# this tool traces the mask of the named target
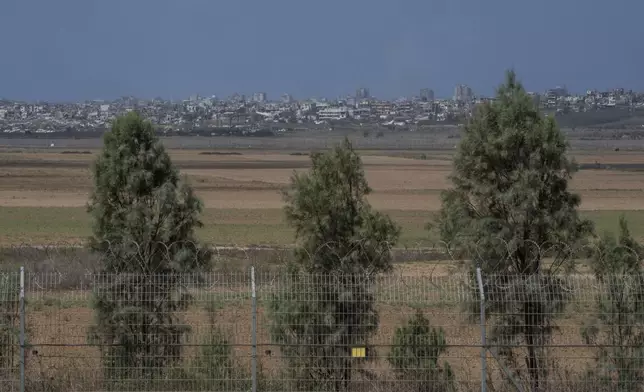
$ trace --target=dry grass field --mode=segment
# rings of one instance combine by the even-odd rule
[[[200,234],[212,243],[224,245],[275,244],[291,244],[294,234],[284,223],[281,208],[283,204],[279,191],[287,185],[293,172],[306,170],[309,164],[308,156],[288,151],[240,151],[236,152],[170,149],[173,159],[188,178],[205,204],[204,227]],[[91,188],[90,166],[98,150],[66,150],[52,149],[0,149],[0,244],[15,243],[47,243],[61,241],[80,241],[90,234],[90,222],[84,208]],[[402,245],[411,246],[434,241],[424,227],[440,204],[440,192],[449,186],[448,176],[451,169],[451,156],[449,151],[406,152],[402,151],[363,151],[366,175],[374,191],[369,200],[375,208],[388,212],[403,228]],[[618,214],[627,211],[635,235],[644,236],[644,170],[586,170],[578,172],[571,187],[582,195],[584,213],[597,222],[600,231],[615,228]],[[644,166],[644,155],[632,152],[610,152],[596,153],[583,151],[574,156],[580,164],[590,164]]]
[[[203,238],[215,244],[240,245],[264,244],[276,245],[291,244],[294,235],[283,220],[279,190],[286,186],[293,171],[307,170],[309,157],[288,151],[238,151],[234,153],[171,149],[172,158],[193,185],[205,204],[204,227],[200,233]],[[0,245],[23,243],[42,244],[62,241],[79,242],[90,234],[90,221],[84,209],[91,187],[90,167],[97,150],[67,150],[0,149]],[[451,154],[446,151],[362,151],[367,178],[374,191],[369,200],[375,207],[389,213],[403,228],[402,246],[430,245],[434,240],[424,227],[438,208],[440,192],[449,186],[448,176],[451,169]],[[89,293],[85,289],[57,292],[45,287],[32,295],[41,300],[28,302],[28,322],[32,344],[41,344],[37,355],[29,359],[29,374],[35,379],[79,377],[75,382],[88,388],[96,381],[97,372],[77,374],[76,369],[96,369],[98,352],[92,347],[60,347],[58,343],[84,345],[93,313],[88,303]],[[599,231],[616,229],[618,214],[625,213],[630,221],[632,232],[640,238],[644,236],[644,172],[631,170],[581,170],[575,178],[571,187],[582,195],[582,212],[595,221]],[[459,380],[475,379],[478,375],[478,329],[468,324],[457,303],[443,304],[437,302],[420,305],[430,317],[434,325],[446,327],[448,344],[474,346],[451,349],[447,358],[455,368]],[[221,326],[228,328],[247,368],[251,313],[247,302],[231,301],[221,302],[217,320]],[[381,327],[376,341],[384,347],[390,343],[393,332],[413,311],[403,294],[397,303],[384,303],[380,306]],[[574,155],[578,163],[591,164],[644,166],[644,154],[611,151],[602,153],[580,152]],[[575,316],[560,320],[561,330],[556,339],[557,344],[581,344],[579,333],[580,320]],[[445,276],[450,275],[449,268],[437,268],[426,263],[407,263],[397,267],[403,276],[426,275],[430,272]],[[590,349],[559,349],[558,358],[568,358],[565,365],[581,369],[592,355]],[[185,316],[196,332],[203,332],[208,321],[203,309],[196,309]],[[260,307],[260,342],[268,342],[265,318]],[[264,356],[259,361],[269,370],[280,365],[275,359]],[[419,293],[426,294],[427,288],[421,288]],[[381,360],[377,366],[387,366]]]

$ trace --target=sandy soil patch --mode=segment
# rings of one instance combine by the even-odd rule
[[[380,190],[397,190],[397,191],[422,189],[429,190],[440,190],[448,188],[450,184],[447,178],[450,172],[450,169],[432,167],[424,168],[417,168],[394,169],[368,168],[365,170],[369,184],[376,192]]]
[[[572,188],[578,190],[644,190],[644,172],[634,172],[611,170],[582,170],[574,175],[571,185]]]
[[[596,152],[585,152],[573,151],[572,155],[577,162],[590,164],[598,162],[604,164],[627,163],[640,163],[644,164],[644,154],[637,151],[603,151],[598,153]]]
[[[581,210],[644,210],[644,189],[642,190],[615,190],[593,191],[583,191],[579,192],[582,198]]]
[[[258,169],[254,170],[242,169],[220,169],[216,170],[202,169],[189,169],[182,172],[190,176],[198,176],[206,178],[218,179],[222,179],[225,181],[234,181],[239,183],[246,182],[261,182],[277,184],[288,184],[294,170],[282,169]]]
[[[305,171],[310,157],[271,152],[242,152],[243,155],[199,155],[199,151],[189,150],[171,150],[172,156],[183,168],[207,208],[243,208],[252,209],[281,208],[282,198],[278,191],[288,184],[294,171]],[[90,169],[92,154],[63,154],[59,151],[32,153],[0,153],[0,206],[84,207],[92,185]],[[368,155],[363,157],[367,178],[374,192],[369,198],[375,208],[390,210],[437,210],[440,205],[440,191],[450,186],[448,176],[451,171],[450,160],[431,160],[432,152],[427,152],[428,160],[413,159],[408,157],[393,157]],[[582,170],[572,179],[571,188],[582,194],[583,202],[582,209],[589,210],[624,209],[644,209],[644,172],[608,170]],[[578,161],[623,163],[644,162],[644,155],[616,152],[603,154],[577,154]]]
[[[5,207],[81,207],[85,206],[88,200],[89,192],[62,192],[20,191],[21,190],[12,191],[2,190],[0,193],[0,206]]]

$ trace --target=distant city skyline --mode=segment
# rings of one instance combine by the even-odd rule
[[[444,96],[437,96],[432,88],[420,88],[413,94],[390,98],[372,96],[370,88],[362,86],[353,93],[349,93],[334,97],[326,97],[318,95],[303,97],[296,97],[289,93],[285,93],[270,97],[266,92],[259,91],[251,93],[237,92],[224,96],[216,94],[193,94],[183,97],[165,97],[161,96],[151,97],[143,97],[130,94],[106,98],[88,98],[76,100],[48,100],[42,99],[24,100],[0,96],[0,100],[35,102],[63,103],[114,101],[126,98],[133,98],[145,101],[152,101],[158,99],[177,102],[186,101],[196,101],[214,98],[219,101],[235,100],[241,98],[248,103],[290,103],[299,101],[324,100],[331,102],[349,99],[354,101],[366,99],[380,101],[396,101],[403,98],[429,101],[438,100],[457,100],[466,101],[481,98],[491,98],[494,94],[486,95],[478,94],[466,84],[457,84],[450,95]],[[644,94],[644,91],[639,91],[626,87],[616,87],[603,90],[591,88],[580,91],[571,91],[563,84],[547,88],[542,91],[526,90],[530,94],[537,94],[543,96],[556,92],[557,95],[583,96],[589,91],[604,93],[619,91],[626,92],[631,91],[636,94]]]
[[[127,96],[117,100],[64,102],[21,102],[6,100],[0,101],[0,134],[55,133],[75,131],[90,132],[107,128],[115,118],[135,109],[153,123],[167,131],[200,132],[205,135],[221,135],[233,132],[245,135],[265,132],[284,132],[287,124],[305,124],[323,127],[330,121],[350,121],[359,120],[361,125],[375,125],[402,130],[416,129],[423,126],[460,123],[470,116],[478,101],[474,100],[471,89],[465,85],[456,85],[452,99],[435,101],[432,90],[424,88],[419,91],[420,96],[413,100],[369,100],[370,92],[364,87],[356,89],[355,97],[349,97],[342,103],[332,100],[314,103],[303,101],[296,102],[286,93],[280,100],[268,102],[265,92],[257,92],[248,97],[235,96],[215,102],[209,97],[190,96],[188,100],[169,102],[165,100],[134,100]],[[576,113],[566,124],[582,124],[594,121],[602,124],[624,121],[629,124],[644,108],[644,93],[633,93],[620,89],[586,94],[570,95],[565,88],[555,88],[533,97],[533,102],[540,108],[558,116]],[[635,125],[640,126],[641,120],[635,120]]]
[[[634,0],[617,0],[613,2],[588,2],[583,0],[522,2],[520,7],[512,0],[481,2],[477,0],[401,0],[395,4],[383,0],[325,1],[324,6],[292,0],[257,1],[159,0],[57,0],[4,0],[0,14],[0,34],[4,37],[0,70],[0,97],[25,100],[72,101],[115,98],[130,95],[150,99],[158,96],[173,100],[196,94],[225,97],[237,92],[250,95],[260,91],[273,100],[287,93],[298,99],[316,96],[333,98],[354,93],[359,87],[367,87],[371,96],[387,99],[416,95],[422,87],[432,89],[438,99],[453,96],[455,85],[467,84],[475,94],[491,96],[509,67],[515,69],[527,90],[539,92],[562,84],[577,94],[589,89],[606,90],[621,87],[643,92],[644,47],[639,19],[644,3]]]

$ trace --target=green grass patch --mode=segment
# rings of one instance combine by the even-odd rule
[[[613,235],[619,233],[619,217],[623,214],[627,220],[630,232],[636,238],[640,240],[644,238],[644,210],[628,210],[624,211],[594,211],[584,212],[583,216],[588,218],[594,221],[597,234],[603,234],[610,231]]]
[[[91,233],[91,220],[84,208],[20,207],[0,207],[0,244],[17,244],[21,243],[42,244],[85,240]],[[203,217],[204,227],[199,230],[199,236],[205,240],[218,245],[287,245],[293,242],[293,230],[285,223],[282,209],[205,209]],[[433,213],[426,211],[413,211],[391,210],[386,212],[404,229],[399,246],[426,246],[434,244],[435,238],[430,238],[430,234],[423,227],[432,219]],[[625,215],[629,222],[629,227],[636,238],[644,238],[644,210],[633,211],[591,211],[583,212],[583,216],[592,219],[596,224],[597,232],[618,231],[618,219],[621,214]]]

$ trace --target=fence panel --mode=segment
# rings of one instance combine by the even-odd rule
[[[251,383],[250,368],[250,279],[247,274],[167,275],[88,275],[71,282],[61,274],[29,274],[27,280],[27,322],[30,349],[27,356],[27,391],[212,391],[248,391]]]
[[[470,371],[477,366],[480,343],[471,331],[475,326],[466,324],[467,314],[461,305],[471,299],[462,277],[445,277],[389,275],[375,279],[365,276],[328,275],[320,276],[274,276],[270,275],[261,276],[258,286],[260,302],[258,327],[259,359],[264,378],[271,381],[262,385],[262,391],[371,391],[375,390],[406,391],[446,390],[447,384],[467,390],[475,390],[480,383],[480,373]],[[443,362],[451,363],[447,368]]]
[[[251,273],[245,272],[197,275],[77,275],[72,279],[57,273],[28,273],[26,279],[26,392],[90,391],[253,391],[316,391],[476,391],[481,389],[481,329],[478,286],[467,274],[397,274],[375,277],[371,275],[295,275],[276,272],[257,273],[255,277],[256,315],[253,306]],[[537,277],[520,275],[483,275],[486,339],[486,385],[489,391],[640,391],[644,383],[644,278],[638,275],[604,277],[599,280],[588,274]],[[19,295],[19,274],[0,274],[0,312],[2,322],[1,391],[19,391]]]
[[[6,272],[0,272],[0,390],[5,391],[19,391],[20,381],[20,277],[20,273]]]

